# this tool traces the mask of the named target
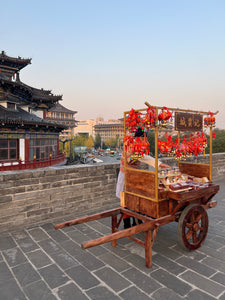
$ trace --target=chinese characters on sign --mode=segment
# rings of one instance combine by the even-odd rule
[[[175,115],[175,130],[182,131],[202,131],[203,125],[203,116],[199,114],[195,114],[187,113],[176,112]]]

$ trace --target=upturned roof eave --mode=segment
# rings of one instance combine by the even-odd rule
[[[6,54],[3,50],[0,54],[0,62],[3,62],[0,64],[5,65],[2,63],[6,62],[13,63],[13,64],[17,64],[17,69],[20,70],[25,67],[29,64],[31,64],[31,60],[33,59],[29,58],[22,58],[18,56],[19,57],[13,57],[6,55]]]

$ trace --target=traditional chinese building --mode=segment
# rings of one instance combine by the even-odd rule
[[[68,127],[60,133],[60,138],[66,138],[70,137],[73,132],[74,128],[77,126],[77,122],[75,118],[75,113],[76,115],[77,111],[73,111],[68,109],[59,103],[57,103],[54,107],[50,108],[46,113],[46,120],[48,120],[52,122],[56,122],[64,125]]]
[[[3,50],[0,54],[0,170],[9,170],[42,167],[51,165],[60,164],[65,162],[65,155],[59,153],[59,133],[66,128],[66,125],[51,122],[43,118],[48,110],[55,106],[62,97],[61,95],[53,95],[51,91],[47,90],[34,88],[22,82],[19,75],[21,70],[29,64],[31,64],[31,59],[24,59],[20,57],[8,57]]]

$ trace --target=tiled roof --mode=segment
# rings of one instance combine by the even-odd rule
[[[15,57],[11,57],[7,55],[6,54],[3,50],[0,54],[0,65],[6,65],[11,64],[19,70],[25,67],[26,65],[31,64],[31,59],[25,59],[18,56],[17,58]]]
[[[71,113],[77,113],[77,111],[73,111],[68,109],[62,105],[58,103],[55,105],[55,106],[48,110],[51,112],[56,112]]]
[[[51,122],[47,120],[40,118],[33,114],[29,113],[22,109],[18,107],[17,110],[10,110],[6,109],[0,105],[0,122],[9,123],[20,123],[39,124],[49,126],[61,127],[63,129],[68,127],[61,124],[52,122]]]

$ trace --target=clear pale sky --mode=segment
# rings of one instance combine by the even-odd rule
[[[217,118],[217,127],[225,129],[225,0],[181,0],[177,1],[169,0],[72,0],[68,1],[48,0],[29,1],[25,0],[12,1],[0,0],[1,21],[0,34],[0,51],[5,50],[7,55],[25,58],[32,58],[32,63],[20,72],[20,77],[23,82],[37,88],[51,89],[54,94],[63,94],[63,100],[61,104],[72,110],[79,111],[76,115],[77,120],[94,119],[101,115],[105,120],[123,117],[123,112],[135,108],[145,108],[144,101],[154,105],[211,111],[219,111]]]

